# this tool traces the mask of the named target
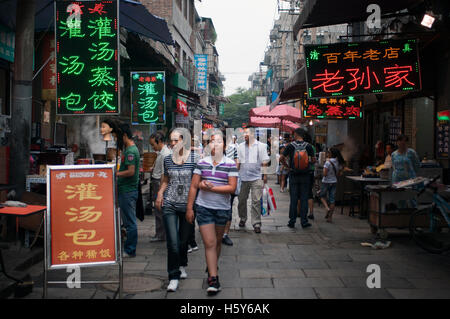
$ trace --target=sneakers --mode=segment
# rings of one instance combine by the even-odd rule
[[[165,239],[154,236],[154,238],[153,236],[150,240],[150,242],[160,242],[165,241]]]
[[[258,234],[261,233],[261,227],[259,226],[254,226],[254,232]]]
[[[239,223],[239,227],[245,227],[245,222],[241,220]]]
[[[218,293],[221,289],[218,276],[216,277],[208,277],[208,284],[207,293],[210,295],[214,295]]]
[[[185,267],[181,266],[179,269],[181,272],[180,279],[186,279],[188,277]]]
[[[189,247],[188,252],[188,253],[192,253],[191,252],[199,250],[198,246],[193,246],[195,247]]]
[[[179,280],[175,279],[174,280],[170,280],[168,287],[167,286],[167,291],[170,292],[175,292],[177,290],[179,282]]]
[[[132,255],[125,252],[123,252],[122,256],[124,259],[127,258],[132,258],[136,257],[136,254]]]
[[[288,226],[290,228],[295,228],[295,224],[293,223],[288,223],[287,227]]]
[[[308,223],[302,224],[302,228],[307,228],[312,226],[312,224],[311,224],[307,222]]]
[[[223,237],[222,242],[224,244],[229,246],[233,246],[233,242],[232,241],[226,233]]]

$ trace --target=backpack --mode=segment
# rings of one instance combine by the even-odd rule
[[[290,167],[292,172],[298,174],[308,173],[309,171],[309,156],[306,148],[308,144],[309,143],[303,142],[293,142],[292,144],[294,148],[294,151],[291,159],[291,163]]]

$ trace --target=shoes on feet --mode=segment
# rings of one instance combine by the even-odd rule
[[[307,228],[312,226],[313,225],[308,222],[304,224],[302,224],[302,228]]]
[[[221,289],[218,276],[216,277],[208,277],[208,286],[207,291],[209,295],[214,295],[218,293]]]
[[[179,282],[179,280],[175,279],[174,280],[170,280],[168,287],[167,286],[167,291],[170,292],[175,292],[177,290]]]
[[[259,226],[254,226],[254,232],[258,234],[261,233],[261,227]]]
[[[157,242],[166,241],[162,238],[160,238],[155,236],[151,238],[150,241],[151,242]]]
[[[127,258],[132,258],[136,257],[136,254],[129,254],[125,252],[123,252],[123,255],[122,255],[124,259]]]
[[[179,266],[180,273],[181,271],[180,279],[186,279],[188,277],[185,267],[181,266],[180,268]]]
[[[309,216],[308,214],[308,219],[313,220],[314,220],[314,216],[315,215],[311,214]]]
[[[222,242],[224,244],[229,246],[233,246],[233,242],[232,241],[226,233],[223,237]]]
[[[245,227],[245,222],[241,220],[239,223],[239,227]]]
[[[287,227],[288,226],[290,228],[295,228],[295,224],[293,223],[288,223]]]

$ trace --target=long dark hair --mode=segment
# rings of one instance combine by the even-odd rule
[[[329,151],[331,155],[332,158],[337,158],[338,161],[341,166],[343,166],[345,163],[345,161],[340,151],[336,148],[330,148]]]

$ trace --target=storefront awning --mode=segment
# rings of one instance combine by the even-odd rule
[[[189,100],[193,100],[191,101],[195,103],[193,104],[200,104],[200,99],[199,95],[193,92],[186,90],[180,88],[176,86],[166,82],[166,87],[170,90],[179,95]]]
[[[306,91],[306,71],[303,65],[293,76],[285,81],[282,89],[279,93],[277,99],[271,103],[270,108],[271,110],[277,105],[282,102],[290,101],[293,100],[297,100],[303,98]]]
[[[369,5],[374,3],[380,6],[382,16],[396,12],[405,9],[411,8],[423,2],[425,0],[381,0],[377,1],[369,0],[347,0],[343,1],[329,0],[306,0],[303,9],[298,18],[294,26],[294,35],[296,36],[300,29],[324,26],[331,25],[364,21],[369,17],[370,13],[367,13],[367,8]]]
[[[172,45],[174,42],[167,25],[166,21],[153,15],[139,2],[128,0],[120,0],[119,9],[119,24],[131,32],[137,33],[157,41]],[[39,32],[48,31],[53,31],[54,25],[54,0],[36,0],[35,31]],[[6,26],[12,30],[15,30],[16,24],[16,10],[17,0],[6,0],[0,2],[0,24]]]

